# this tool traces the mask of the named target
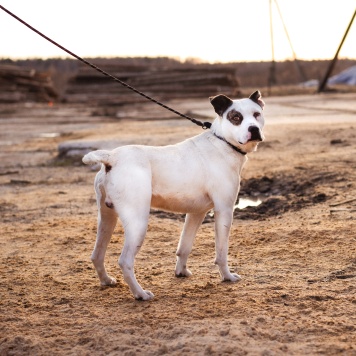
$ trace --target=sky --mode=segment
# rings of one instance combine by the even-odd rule
[[[269,61],[272,57],[270,28],[269,0],[105,0],[99,1],[85,0],[63,0],[59,1],[37,0],[0,0],[0,4],[54,40],[78,55],[85,58],[94,57],[168,56],[183,60],[195,58],[210,62]],[[356,0],[277,0],[295,52],[298,59],[329,59],[333,57],[356,8]],[[0,9],[0,58],[33,58],[68,57],[68,55],[30,30]],[[275,60],[284,60],[294,58],[275,4],[272,0],[272,10]],[[356,59],[356,18],[338,58],[347,58]]]

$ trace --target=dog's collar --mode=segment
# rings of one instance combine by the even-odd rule
[[[239,148],[233,145],[222,137],[217,135],[218,134],[213,133],[214,135],[214,136],[228,144],[229,146],[237,152],[243,155],[245,155],[248,153],[244,151],[243,151]]]

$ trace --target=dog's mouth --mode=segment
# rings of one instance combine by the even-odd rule
[[[249,139],[246,143],[253,142],[261,142],[264,140],[261,138],[256,138],[254,139],[253,138]]]
[[[263,137],[262,139],[261,135],[258,137],[252,137],[249,139],[244,143],[239,141],[240,144],[243,145],[249,143],[258,143],[263,141]]]

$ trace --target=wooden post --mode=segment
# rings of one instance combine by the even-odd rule
[[[356,9],[355,11],[348,26],[340,44],[333,59],[330,64],[327,70],[323,79],[320,84],[318,89],[318,93],[324,91],[326,85],[329,77],[331,74],[337,61],[339,53],[341,49],[349,31],[356,15]]]

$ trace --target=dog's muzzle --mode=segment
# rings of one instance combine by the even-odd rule
[[[250,137],[249,141],[263,141],[260,130],[257,126],[250,126],[248,129],[248,130],[251,134],[251,139]]]

